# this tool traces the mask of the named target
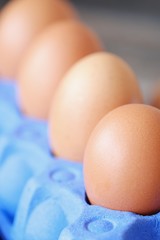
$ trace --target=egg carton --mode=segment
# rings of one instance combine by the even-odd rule
[[[143,216],[129,212],[125,212],[112,210],[93,205],[90,205],[85,193],[83,178],[82,164],[72,162],[54,157],[51,153],[49,147],[47,133],[47,124],[46,122],[25,117],[19,110],[16,104],[16,84],[9,82],[0,80],[0,239],[13,240],[152,240],[160,240],[160,213],[149,216]]]

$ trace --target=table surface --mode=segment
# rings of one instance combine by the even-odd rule
[[[127,61],[131,66],[135,72],[139,80],[147,102],[151,96],[152,90],[155,84],[155,81],[160,80],[160,17],[148,15],[123,12],[121,11],[115,11],[104,8],[105,9],[89,7],[89,8],[83,5],[76,5],[80,16],[82,20],[86,23],[98,34],[104,45],[106,50],[117,54]]]

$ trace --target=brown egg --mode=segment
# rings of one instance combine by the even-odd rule
[[[160,111],[153,107],[141,104],[131,104],[122,106],[112,111],[100,121],[92,133],[86,148],[84,162],[84,176],[87,194],[90,201],[93,204],[116,210],[131,211],[136,213],[145,215],[154,213],[160,210]]]
[[[151,100],[151,104],[156,107],[160,109],[160,80],[158,83],[158,80],[155,84],[153,91],[153,94],[151,98],[153,98]]]
[[[121,59],[117,56],[109,53],[99,52],[100,53],[95,53],[85,57],[75,64],[66,75],[60,84],[54,97],[50,115],[49,126],[50,124],[50,142],[52,150],[58,156],[77,161],[82,161],[85,147],[91,132],[99,120],[107,113],[111,110],[123,104],[134,102],[141,102],[142,98],[140,90],[134,74],[128,65]]]
[[[14,77],[20,62],[21,62],[23,55],[26,51],[28,47],[33,40],[46,26],[52,22],[55,22],[62,19],[74,18],[76,14],[74,10],[67,1],[55,0],[19,0],[15,1],[12,1],[7,4],[1,12],[0,23],[0,71],[2,76],[7,77]]]
[[[56,24],[52,25],[42,33],[40,37],[34,43],[31,47],[21,67],[18,75],[19,87],[19,102],[24,113],[31,116],[39,118],[48,118],[51,101],[58,83],[66,72],[77,60],[90,53],[97,51],[101,49],[101,45],[99,41],[96,37],[88,28],[78,21],[72,20],[62,21]]]

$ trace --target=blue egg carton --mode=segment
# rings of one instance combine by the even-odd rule
[[[46,122],[25,117],[20,111],[16,103],[16,86],[14,83],[0,80],[0,239],[11,240],[160,240],[160,212],[151,216],[143,216],[129,212],[116,211],[89,204],[85,192],[83,177],[82,164],[72,162],[54,157],[50,152],[47,133],[47,124]]]

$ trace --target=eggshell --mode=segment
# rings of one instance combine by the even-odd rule
[[[42,33],[40,37],[35,41],[28,52],[26,57],[23,62],[17,77],[19,85],[19,103],[24,113],[28,114],[27,115],[39,118],[48,118],[48,113],[50,108],[51,102],[53,96],[58,83],[69,68],[79,59],[88,54],[92,52],[98,51],[101,49],[101,45],[95,34],[92,33],[89,28],[84,25],[78,21],[74,20],[70,20],[66,21],[62,21],[56,24],[52,25]]]
[[[157,81],[154,85],[154,86],[151,96],[151,104],[156,107],[160,109],[160,81]]]
[[[84,160],[84,175],[86,190],[89,199],[92,204],[99,205],[104,207],[118,210],[129,211],[144,215],[154,213],[160,210],[160,111],[153,107],[141,104],[130,104],[128,105],[122,106],[112,111],[100,121],[92,133],[86,148]]]
[[[77,161],[82,161],[83,159],[84,150],[90,134],[92,130],[100,119],[111,110],[123,104],[134,102],[142,102],[142,96],[135,76],[130,67],[119,57],[110,53],[101,52],[97,53],[93,53],[77,62],[68,72],[60,84],[54,97],[51,109],[49,123],[50,129],[49,129],[51,149],[58,156]]]
[[[14,77],[20,62],[21,62],[23,55],[26,51],[28,47],[35,37],[48,25],[52,22],[56,22],[59,20],[64,19],[75,18],[76,14],[74,10],[70,4],[66,1],[56,0],[19,0],[15,1],[10,1],[4,8],[1,13],[0,22],[0,71],[2,76],[10,78]]]

